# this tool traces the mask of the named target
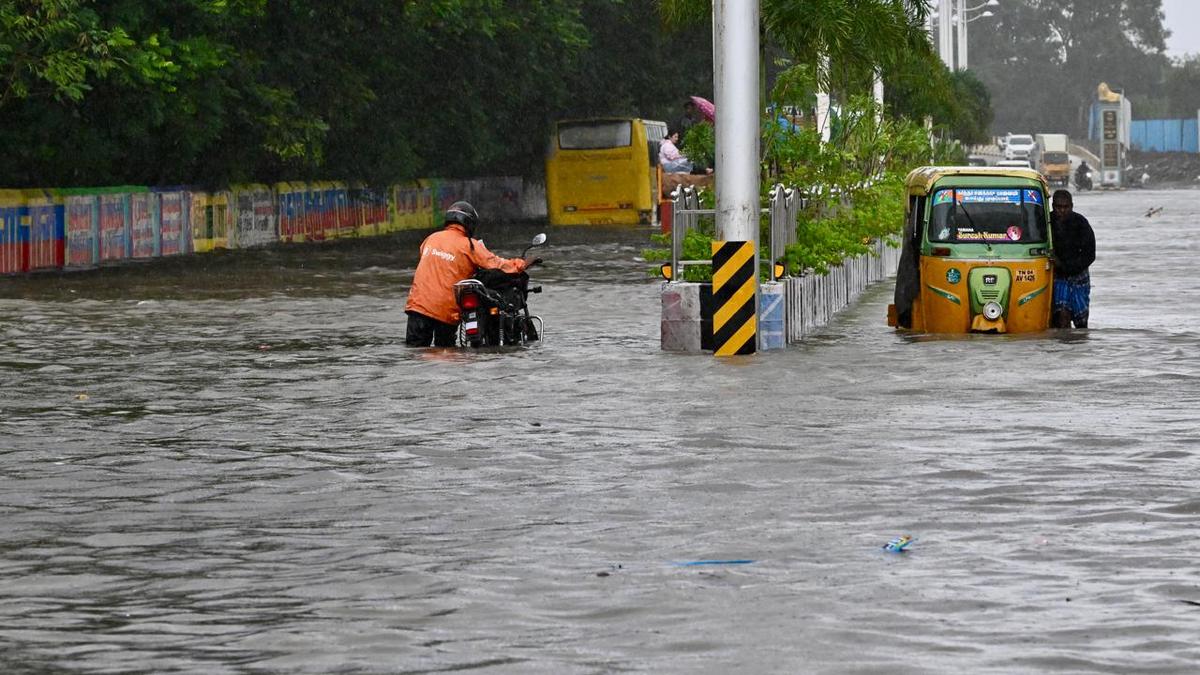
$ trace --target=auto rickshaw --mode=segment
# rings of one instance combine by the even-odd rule
[[[1049,328],[1053,279],[1048,211],[1049,196],[1046,182],[1038,172],[1027,168],[968,167],[923,167],[910,172],[906,179],[908,198],[901,259],[898,268],[894,303],[888,307],[888,325],[926,333],[1028,333]]]

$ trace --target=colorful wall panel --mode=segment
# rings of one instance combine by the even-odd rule
[[[128,198],[130,218],[130,247],[131,257],[137,259],[151,258],[157,256],[158,244],[158,230],[151,203],[151,193],[131,193]]]
[[[65,239],[64,209],[61,200],[50,192],[41,190],[25,190],[24,195],[24,212],[22,216],[28,226],[28,263],[27,270],[37,270],[58,269],[63,267]]]
[[[0,190],[0,274],[20,273],[27,270],[27,226],[22,225],[23,196],[19,190]]]
[[[296,242],[305,241],[308,237],[306,213],[306,187],[301,183],[280,183],[275,186],[277,202],[277,210],[279,234],[281,240],[287,242]]]
[[[233,191],[234,212],[230,234],[230,247],[235,248],[248,248],[265,246],[279,241],[274,191],[264,185],[234,186]]]
[[[118,261],[130,257],[130,241],[128,215],[128,195],[118,194],[105,194],[99,196],[99,203],[100,225],[99,229],[100,245],[100,262]]]
[[[389,231],[388,224],[388,202],[387,193],[361,187],[348,189],[349,203],[354,212],[353,218],[357,228],[357,235],[362,236],[376,236]]]
[[[190,219],[192,231],[192,245],[195,252],[200,253],[229,248],[230,206],[231,193],[227,192],[210,193],[204,192],[191,192],[190,197]]]
[[[93,195],[65,195],[65,251],[64,266],[68,268],[84,268],[93,267],[99,264],[99,198]]]
[[[80,269],[127,260],[206,252],[221,248],[251,248],[279,241],[320,241],[342,237],[373,236],[406,229],[432,229],[440,225],[441,213],[455,200],[466,199],[475,203],[486,221],[493,222],[541,216],[530,211],[531,192],[519,177],[470,180],[431,180],[393,186],[384,191],[333,182],[287,183],[239,186],[230,191],[206,192],[180,188],[129,186],[43,190],[0,190],[0,275],[43,269]]]
[[[427,229],[435,227],[435,218],[434,187],[430,181],[419,181],[414,183],[405,185],[396,185],[392,187],[393,230]]]
[[[169,191],[155,194],[158,204],[160,236],[160,256],[172,256],[190,253],[192,237],[188,218],[189,214],[188,193],[181,191]]]

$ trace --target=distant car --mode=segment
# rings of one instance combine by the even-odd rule
[[[1035,139],[1031,135],[1023,134],[1011,134],[1007,139],[1004,148],[1004,157],[1008,160],[1022,159],[1031,160],[1034,156],[1034,151],[1036,147]]]
[[[1007,159],[998,161],[995,165],[996,167],[1019,168],[1032,169],[1032,165],[1028,160],[1018,159]]]
[[[967,164],[970,166],[988,166],[989,163],[987,158],[983,156],[979,155],[969,155],[967,158]]]

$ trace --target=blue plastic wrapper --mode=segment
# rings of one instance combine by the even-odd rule
[[[904,553],[907,547],[917,540],[910,535],[902,535],[891,540],[882,547],[886,551],[894,553]]]

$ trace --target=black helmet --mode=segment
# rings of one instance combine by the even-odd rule
[[[451,223],[457,223],[462,225],[466,229],[468,236],[474,236],[475,231],[479,221],[479,217],[475,208],[469,203],[465,201],[457,201],[450,206],[445,214],[444,223],[447,225]]]

